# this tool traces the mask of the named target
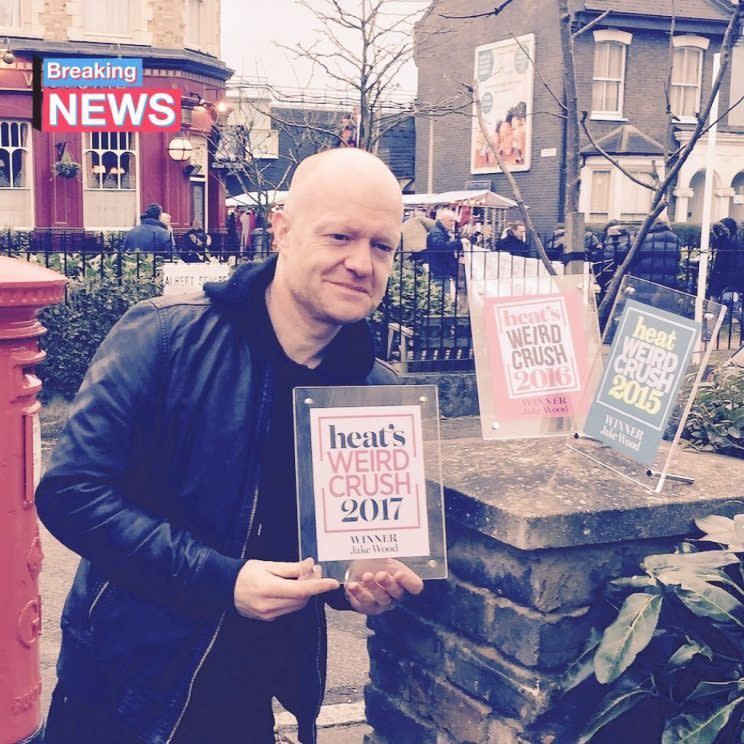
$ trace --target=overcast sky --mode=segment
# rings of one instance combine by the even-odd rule
[[[318,37],[319,23],[306,8],[301,7],[293,0],[269,0],[246,2],[242,0],[222,0],[222,59],[239,75],[266,78],[270,84],[281,86],[326,88],[333,92],[339,89],[337,83],[320,72],[313,77],[311,65],[306,60],[296,60],[287,52],[276,47],[274,41],[291,46],[299,43],[312,44]],[[399,90],[414,93],[416,88],[416,67],[411,61],[400,76]],[[425,9],[430,3],[426,0],[403,0],[392,4],[391,10],[398,12],[410,12],[417,9]],[[364,0],[342,0],[352,7],[359,8]],[[348,36],[344,41],[353,44],[353,36]]]

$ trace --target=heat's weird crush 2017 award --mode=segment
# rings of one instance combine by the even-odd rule
[[[584,432],[617,450],[632,459],[646,465],[653,464],[682,381],[699,336],[699,323],[686,317],[628,299],[615,334],[601,382],[584,425]]]
[[[313,557],[322,565],[324,575],[346,582],[366,571],[395,570],[395,563],[407,565],[423,578],[445,578],[447,573],[439,443],[439,416],[436,386],[391,386],[295,388],[294,395],[295,432],[300,555]]]
[[[310,412],[318,561],[349,560],[361,557],[410,557],[428,554],[429,548],[420,408],[414,406],[396,406],[384,411],[369,407],[316,409]]]

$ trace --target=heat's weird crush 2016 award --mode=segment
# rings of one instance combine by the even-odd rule
[[[692,319],[628,299],[615,334],[601,382],[585,422],[584,432],[642,464],[649,465],[653,464],[681,384],[699,336],[699,324]]]
[[[405,563],[423,578],[444,578],[447,574],[439,435],[439,412],[436,385],[295,388],[294,394],[295,433],[300,555],[313,557],[322,565],[324,574],[344,582],[371,570],[395,570],[395,564]]]
[[[583,343],[583,325],[578,297],[562,293],[535,297],[495,297],[486,299],[484,305],[492,370],[499,370],[504,374],[494,377],[493,395],[497,408],[504,418],[533,417],[567,417],[576,415],[580,396],[586,385],[588,370],[586,347]]]

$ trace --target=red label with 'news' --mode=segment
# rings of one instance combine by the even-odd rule
[[[133,88],[89,89],[73,88],[50,88],[43,91],[42,114],[42,130],[50,132],[85,132],[108,131],[141,132],[166,132],[181,130],[181,98],[179,89]]]

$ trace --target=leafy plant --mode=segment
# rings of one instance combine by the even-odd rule
[[[591,637],[584,652],[570,671],[569,687],[574,687],[592,675],[609,689],[576,743],[585,744],[606,726],[641,704],[654,703],[663,712],[664,722],[661,744],[707,744],[738,741],[744,732],[744,567],[737,553],[744,551],[744,514],[730,519],[713,515],[695,521],[704,534],[698,541],[719,543],[716,549],[701,551],[695,542],[683,542],[675,553],[649,556],[641,563],[645,574],[612,581],[609,588],[613,603],[620,605],[616,619],[600,634]]]
[[[77,391],[94,353],[111,328],[130,306],[139,301],[161,293],[157,283],[125,279],[121,283],[97,279],[74,282],[68,290],[67,302],[46,308],[40,314],[40,319],[47,332],[41,339],[41,345],[47,355],[38,372],[43,382],[42,397],[46,401],[57,394],[71,401]]]
[[[744,458],[744,373],[739,371],[730,373],[724,368],[713,373],[707,381],[702,384],[685,426],[683,437],[689,441],[693,447],[706,451],[711,451]]]

